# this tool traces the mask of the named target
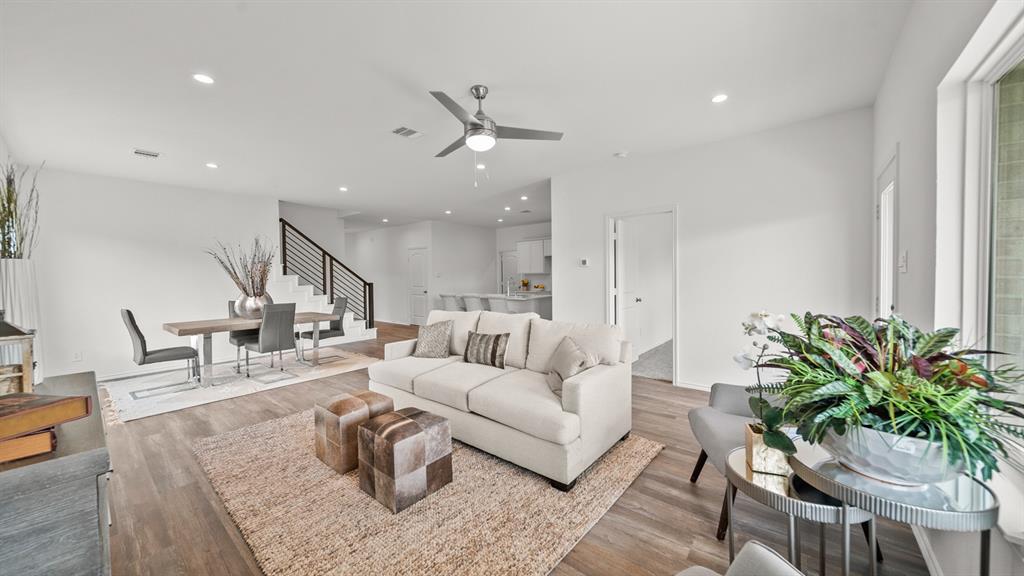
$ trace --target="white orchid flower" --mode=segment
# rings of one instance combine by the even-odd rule
[[[770,313],[765,311],[750,314],[747,320],[742,324],[747,335],[751,335],[756,334],[761,335],[765,335],[772,329],[776,329],[781,325],[784,320],[784,315]]]
[[[748,346],[733,357],[734,361],[744,370],[748,370],[752,368],[756,365],[759,352],[761,351],[751,346]]]

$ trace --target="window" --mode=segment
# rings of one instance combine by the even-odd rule
[[[999,361],[1024,366],[1024,61],[1002,77],[996,85],[995,128],[994,170],[991,208],[991,242],[989,274],[989,289],[988,332],[990,347],[1008,354]]]

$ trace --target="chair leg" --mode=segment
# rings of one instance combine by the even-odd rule
[[[302,338],[296,339],[296,344],[295,348],[296,352],[296,359],[299,361],[305,361],[304,352],[304,347]]]
[[[278,351],[278,356],[280,371],[284,372],[283,363],[283,349]]]
[[[870,531],[869,522],[864,522],[860,524],[867,542],[870,547]],[[879,544],[876,538],[876,559],[878,563],[883,563],[883,557],[881,549]]]
[[[273,368],[274,366],[274,354],[272,351],[270,354],[270,367]]]
[[[723,504],[718,527],[716,534],[716,538],[720,541],[724,540],[725,538],[728,527],[728,509],[730,496],[733,501],[735,501],[737,491],[737,487],[733,485],[731,492],[727,489],[723,500]]]
[[[235,370],[236,374],[240,374],[241,373],[240,366],[240,361],[241,347],[236,346],[236,365]]]
[[[702,449],[698,457],[698,459],[692,472],[690,479],[690,483],[696,483],[706,462],[708,456],[706,452]]]
[[[251,377],[250,376],[249,367],[249,362],[250,360],[249,355],[249,351],[250,350],[246,349],[245,356],[245,373],[247,378]]]

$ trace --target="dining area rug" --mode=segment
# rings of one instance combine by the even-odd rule
[[[269,357],[254,358],[250,363],[249,378],[245,374],[244,362],[241,374],[235,373],[235,362],[216,363],[211,377],[204,377],[202,383],[188,382],[186,368],[138,376],[97,382],[105,393],[104,417],[108,424],[116,424],[290,385],[362,369],[378,361],[380,359],[332,347],[321,347],[319,365],[298,361],[293,354],[284,354],[284,370],[277,364],[270,368]]]
[[[541,576],[548,573],[600,519],[663,448],[661,444],[636,435],[618,443],[582,476],[568,494],[555,489],[542,477],[459,442],[453,442],[453,482],[396,515],[359,489],[356,470],[341,476],[314,456],[314,412],[310,410],[197,441],[193,448],[199,463],[267,576],[403,574],[413,576],[432,576],[440,574]]]

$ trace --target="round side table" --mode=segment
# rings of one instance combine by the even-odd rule
[[[843,533],[843,575],[848,576],[850,568],[850,527],[857,509],[898,522],[939,530],[981,533],[981,576],[988,576],[990,569],[990,531],[998,519],[999,500],[985,485],[971,477],[964,475],[946,483],[907,487],[888,483],[862,475],[838,463],[833,456],[820,447],[797,438],[795,442],[798,451],[788,459],[795,474],[820,491],[841,501]]]
[[[735,555],[732,491],[738,490],[757,502],[788,515],[788,560],[800,570],[801,554],[798,521],[803,520],[819,523],[819,573],[824,575],[826,555],[825,526],[829,524],[842,524],[844,516],[842,504],[816,489],[795,475],[785,476],[753,472],[746,464],[745,446],[732,450],[726,460],[728,532],[728,544],[731,563]],[[875,532],[873,515],[863,510],[851,508],[846,516],[852,524],[867,523],[867,534],[871,556],[871,573],[877,574]]]

